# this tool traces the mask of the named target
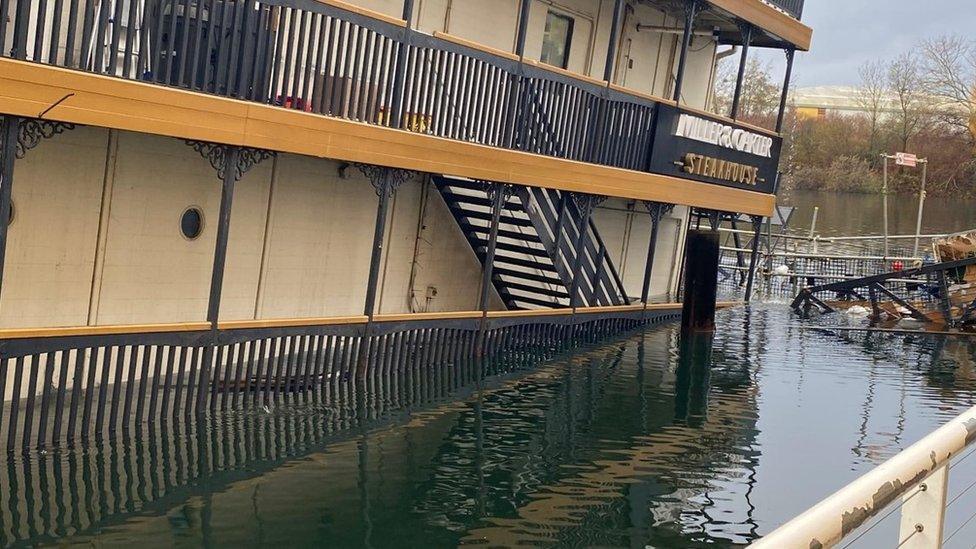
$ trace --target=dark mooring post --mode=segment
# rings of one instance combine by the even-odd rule
[[[792,72],[795,54],[795,49],[786,49],[786,68],[780,102],[776,125],[775,129],[777,133],[781,133],[783,127],[788,100],[789,88],[792,77]]]
[[[617,50],[617,45],[624,4],[623,0],[615,0],[612,17],[610,33],[603,80],[606,82],[611,82],[614,68]]]
[[[0,125],[0,166],[0,288],[2,288],[8,230],[9,216],[11,208],[11,202],[14,168],[17,152],[17,144],[18,134],[22,118],[15,116],[4,116]]]
[[[682,324],[682,330],[686,332],[709,332],[714,330],[714,321],[717,291],[717,278],[719,258],[719,233],[715,230],[692,229],[687,233],[685,253],[684,292]]]
[[[751,301],[753,291],[755,272],[758,259],[758,253],[763,220],[762,216],[752,216],[753,236],[751,251],[749,268],[747,274],[747,280],[745,292],[745,301]]]
[[[688,51],[690,47],[692,38],[694,21],[698,10],[698,0],[685,0],[685,20],[679,59],[675,81],[673,100],[680,103],[682,87],[686,65]]]

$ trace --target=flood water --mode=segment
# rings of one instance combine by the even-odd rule
[[[808,234],[812,220],[814,207],[818,207],[817,232],[823,236],[883,235],[883,202],[880,194],[863,194],[809,191],[788,191],[780,195],[779,204],[798,207],[790,223],[796,234]],[[922,234],[939,234],[957,232],[976,228],[976,201],[949,197],[926,197],[922,220]],[[915,235],[918,210],[918,195],[893,195],[889,196],[889,235]]]
[[[715,337],[681,342],[676,324],[667,323],[540,364],[526,364],[484,377],[467,364],[446,371],[410,372],[397,379],[376,380],[358,393],[347,387],[331,403],[225,414],[201,427],[170,425],[145,438],[124,439],[82,450],[9,458],[0,477],[0,534],[4,545],[204,546],[447,547],[468,544],[495,546],[715,547],[739,546],[761,536],[973,405],[976,376],[970,339],[825,330],[790,317],[782,303],[721,311]],[[855,547],[895,547],[897,513],[858,541]],[[976,491],[970,491],[949,507],[948,534],[976,510]],[[952,468],[950,499],[976,478],[976,457]],[[947,542],[946,547],[970,547],[976,539],[976,520]]]

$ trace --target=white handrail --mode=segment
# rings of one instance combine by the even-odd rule
[[[910,536],[914,547],[937,547],[941,546],[945,501],[945,487],[949,461],[976,440],[976,407],[973,407],[911,446],[846,486],[752,545],[755,549],[812,548],[825,548],[832,547],[898,499],[915,501],[902,507],[902,541]],[[918,500],[920,492],[926,494]]]

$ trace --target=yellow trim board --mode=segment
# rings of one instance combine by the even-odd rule
[[[454,176],[626,198],[664,202],[753,215],[772,216],[776,198],[772,195],[686,180],[680,178],[596,165],[447,139],[243,101],[9,59],[0,59],[0,112],[35,117],[60,101],[44,118],[66,122],[249,147]]]
[[[189,323],[156,324],[146,325],[118,325],[42,328],[32,328],[0,329],[0,340],[84,336],[116,335],[154,333],[169,333],[199,331],[210,330],[210,324],[205,322]]]

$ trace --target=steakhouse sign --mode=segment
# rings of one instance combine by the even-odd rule
[[[649,164],[649,171],[715,184],[767,193],[774,192],[782,139],[726,120],[704,114],[681,112],[677,107],[659,103],[653,144]]]

